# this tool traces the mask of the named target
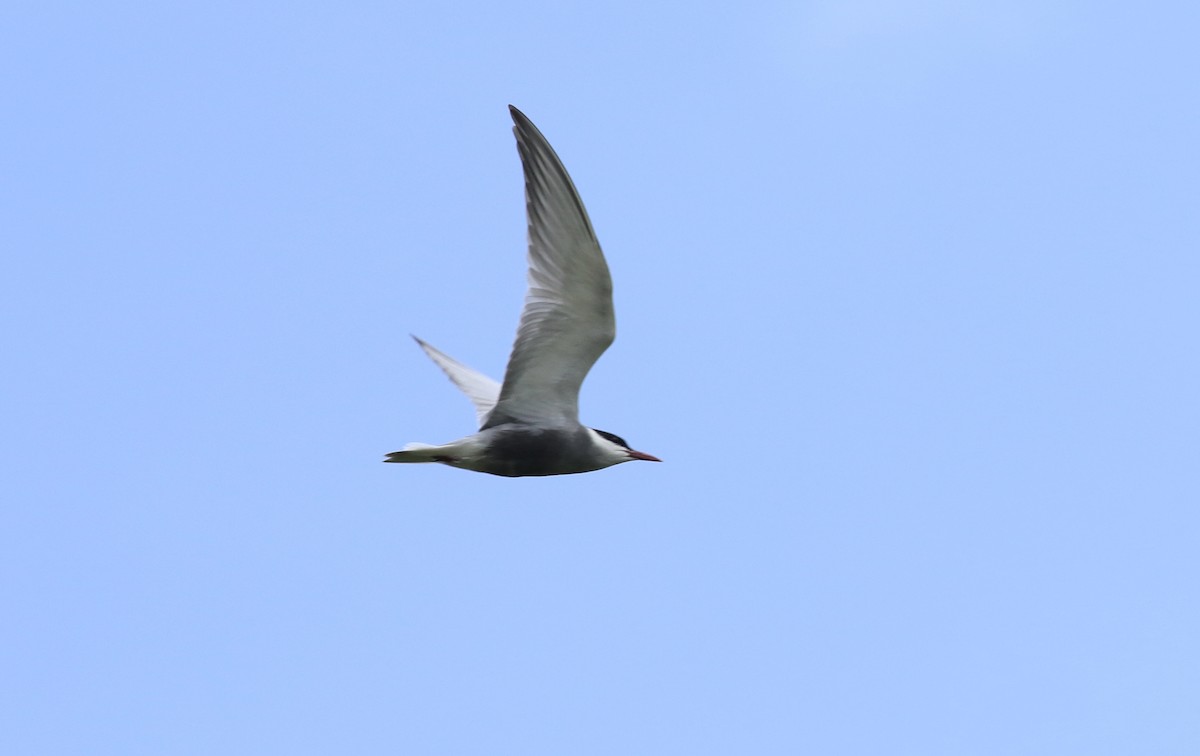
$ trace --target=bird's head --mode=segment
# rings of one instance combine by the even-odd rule
[[[605,456],[609,465],[613,465],[634,460],[661,462],[659,458],[644,452],[634,450],[624,439],[616,435],[602,430],[591,429],[594,433],[597,446]]]

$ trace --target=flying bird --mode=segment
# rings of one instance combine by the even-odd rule
[[[634,449],[618,435],[584,426],[578,420],[578,393],[589,370],[616,338],[610,273],[583,204],[565,168],[543,135],[523,113],[510,105],[518,150],[524,170],[528,233],[528,288],[515,342],[502,384],[460,363],[414,336],[421,348],[475,404],[479,432],[445,445],[412,443],[386,456],[385,462],[404,463],[436,462],[464,469],[510,477],[552,475],[589,472],[633,460],[660,461],[657,457]]]

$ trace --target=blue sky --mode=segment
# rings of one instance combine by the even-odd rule
[[[0,27],[0,246],[4,248],[0,572],[0,752],[34,754],[1195,754],[1200,747],[1200,472],[1200,296],[1200,99],[1197,7],[1190,4],[858,2],[721,4],[647,3],[10,3]],[[411,441],[446,442],[472,431],[472,409],[407,337],[413,332],[473,367],[500,378],[524,293],[524,199],[506,104],[523,109],[555,145],[586,202],[614,275],[619,337],[584,385],[582,419],[666,460],[569,477],[508,480],[435,466],[384,466],[381,455]]]

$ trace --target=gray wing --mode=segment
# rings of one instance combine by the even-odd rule
[[[528,225],[528,289],[514,347],[508,363],[499,401],[484,428],[513,420],[549,424],[578,423],[578,393],[589,370],[616,337],[610,272],[582,203],[564,167],[542,134],[520,111],[510,106],[515,134],[525,176]]]
[[[491,378],[463,365],[414,335],[414,339],[429,357],[442,369],[455,385],[467,395],[475,406],[479,425],[483,426],[500,396],[501,385]]]

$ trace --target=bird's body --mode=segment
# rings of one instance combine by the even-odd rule
[[[437,462],[465,469],[511,477],[538,476],[588,472],[635,459],[660,461],[651,455],[633,450],[620,437],[582,425],[578,419],[578,392],[589,369],[615,339],[611,276],[582,203],[564,167],[544,137],[520,111],[510,106],[526,183],[526,199],[529,230],[529,288],[503,385],[461,364],[419,339],[417,343],[475,403],[480,432],[445,445],[411,444],[386,456],[387,462]]]
[[[405,450],[388,455],[388,462],[440,462],[454,467],[508,477],[539,476],[589,472],[632,459],[615,449],[596,431],[580,424],[573,427],[552,428],[520,423],[506,423],[479,432],[458,441],[443,445],[410,444]]]

